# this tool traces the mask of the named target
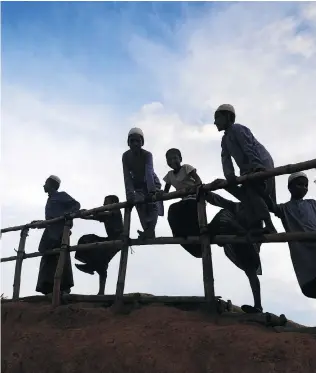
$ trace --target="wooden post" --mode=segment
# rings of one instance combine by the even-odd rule
[[[132,209],[130,207],[126,207],[124,214],[124,244],[122,248],[121,253],[119,269],[115,299],[115,309],[118,311],[121,307],[123,302],[123,298],[125,283],[128,256],[129,242],[130,227],[131,217],[131,213]]]
[[[13,288],[13,295],[12,299],[14,300],[18,300],[19,298],[20,289],[21,277],[22,266],[25,253],[25,249],[26,239],[27,238],[29,229],[23,229],[21,232],[20,236],[19,247],[18,247],[16,263],[15,270]]]
[[[70,231],[72,223],[72,220],[66,220],[63,232],[61,247],[61,250],[59,256],[58,262],[56,268],[54,279],[54,284],[52,302],[52,307],[56,307],[60,305],[60,289],[65,263],[67,253],[69,245],[69,241]]]
[[[207,232],[207,219],[206,210],[205,195],[204,191],[201,191],[197,204],[198,216],[199,223],[201,236],[202,262],[203,270],[203,277],[205,297],[208,310],[214,315],[217,311],[216,300],[215,296],[214,285],[213,269],[211,249],[210,244],[210,238]]]

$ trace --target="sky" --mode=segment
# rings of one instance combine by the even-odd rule
[[[249,127],[273,156],[276,167],[315,158],[316,4],[311,2],[227,2],[223,3],[149,2],[3,2],[1,7],[2,25],[1,128],[2,198],[1,227],[7,227],[44,219],[44,209],[47,197],[43,191],[43,183],[50,174],[57,174],[62,180],[61,187],[81,203],[82,208],[92,208],[102,205],[105,194],[116,194],[125,201],[121,156],[127,149],[127,133],[131,127],[139,127],[144,131],[146,149],[153,153],[155,169],[161,180],[169,170],[164,157],[167,149],[175,146],[181,150],[184,162],[195,166],[204,183],[223,177],[220,154],[221,135],[213,125],[214,110],[222,103],[234,104],[237,122]],[[202,263],[177,245],[135,247],[129,255],[125,292],[141,292],[159,295],[203,295]],[[316,325],[316,302],[302,295],[294,273],[287,244],[264,244],[261,250],[263,273],[261,281],[264,310],[278,314],[285,313],[288,318],[307,325]],[[212,245],[216,294],[238,305],[253,303],[247,277],[225,257],[222,248]],[[40,259],[24,260],[22,275],[21,296],[34,295]],[[78,271],[73,265],[75,285],[71,293],[96,294],[98,290],[98,278]],[[81,235],[89,233],[105,235],[102,224],[76,219],[70,243],[75,244]],[[1,264],[2,293],[11,298],[15,262]],[[1,256],[12,256],[18,245],[19,232],[5,233],[1,239]],[[119,260],[118,254],[109,265],[106,293],[113,294],[116,288]],[[288,201],[287,176],[279,176],[277,180],[277,197],[279,203]],[[42,231],[32,229],[27,240],[26,252],[36,252]],[[166,216],[158,220],[156,236],[172,236]],[[140,225],[137,215],[133,210],[131,236],[135,238]],[[316,198],[316,185],[311,181],[308,198]],[[216,207],[207,206],[209,220],[219,211]],[[316,170],[306,172],[312,181],[316,178]],[[284,231],[281,223],[273,217],[277,230]],[[233,199],[224,190],[220,195]],[[166,212],[171,202],[164,203]]]

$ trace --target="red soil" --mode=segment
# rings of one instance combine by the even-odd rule
[[[133,311],[128,315],[115,315],[108,309],[81,304],[62,306],[53,311],[49,305],[20,303],[13,304],[2,304],[2,373],[144,373],[268,373],[275,372],[316,373],[316,340],[314,336],[295,333],[276,333],[271,329],[255,325],[231,323],[230,325],[217,325],[201,313],[196,311],[187,312],[164,306],[148,306]]]

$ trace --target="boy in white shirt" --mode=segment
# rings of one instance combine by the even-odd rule
[[[196,194],[193,194],[182,198],[182,200],[171,205],[168,212],[168,221],[174,237],[200,236],[200,232],[198,220]],[[194,167],[188,164],[181,164],[182,160],[182,156],[179,149],[172,148],[167,151],[166,156],[167,163],[171,169],[163,179],[166,183],[164,190],[164,193],[168,193],[172,185],[177,190],[193,187],[202,183]],[[181,246],[196,258],[201,258],[201,246],[199,245],[186,244]]]

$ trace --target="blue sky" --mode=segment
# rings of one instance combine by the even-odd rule
[[[2,7],[2,195],[2,226],[15,225],[43,218],[46,197],[42,189],[43,182],[49,174],[58,174],[62,180],[62,188],[79,200],[83,208],[101,205],[105,194],[116,193],[123,201],[124,197],[121,156],[126,149],[126,135],[131,127],[141,127],[145,134],[145,148],[153,153],[156,172],[161,180],[168,170],[164,156],[169,147],[180,147],[185,162],[194,165],[205,182],[222,176],[220,157],[220,137],[213,125],[213,112],[220,103],[232,103],[237,110],[237,121],[250,127],[258,139],[270,150],[277,166],[315,158],[315,131],[314,120],[316,116],[314,88],[316,84],[316,6],[312,3],[259,2],[255,3],[230,2],[224,3],[161,3],[3,2]],[[198,295],[203,293],[201,263],[176,246],[134,248],[135,252],[129,259],[126,290],[159,294],[186,294]],[[262,292],[264,307],[272,312],[283,313],[299,322],[315,324],[315,302],[303,297],[297,284],[287,247],[284,243],[263,246],[261,257],[263,263]],[[230,263],[220,248],[214,246],[213,251],[217,294],[238,304],[251,303],[251,293],[245,275]],[[23,264],[21,295],[34,294],[39,261],[30,259]],[[74,267],[75,286],[72,292],[88,294],[97,292],[97,278],[79,273]],[[104,234],[101,224],[77,220],[73,229],[72,244],[84,233]],[[11,296],[14,264],[2,264],[2,292]],[[18,233],[9,233],[2,236],[2,255],[13,255],[18,241]],[[107,292],[112,294],[115,289],[119,257],[110,264]],[[277,179],[277,195],[280,203],[289,199],[285,176]],[[32,231],[27,242],[27,252],[37,251],[41,231]],[[168,237],[171,233],[165,216],[158,221],[157,235]],[[132,238],[140,226],[135,212],[132,221]],[[315,185],[310,185],[309,198],[316,198]],[[209,220],[219,210],[209,206]],[[309,171],[310,178],[315,179],[315,171]],[[279,221],[275,220],[278,230],[283,230]]]

